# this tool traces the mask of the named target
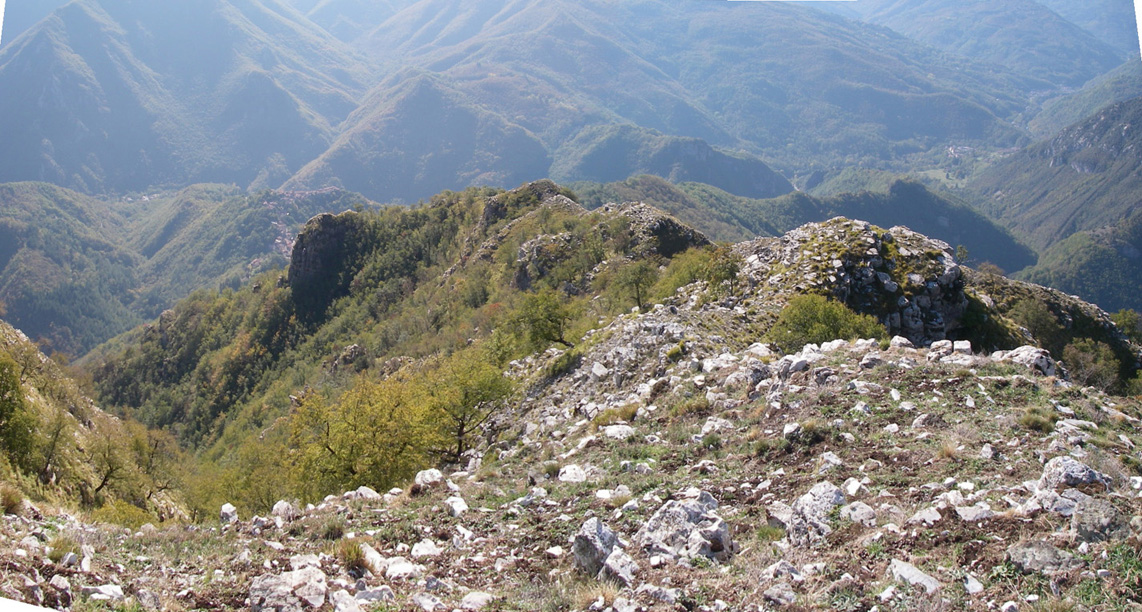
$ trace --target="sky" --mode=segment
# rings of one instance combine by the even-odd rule
[[[3,27],[3,20],[4,12],[6,1],[4,0],[0,0],[0,37],[2,37]],[[1138,0],[1138,1],[1142,1],[1142,0]]]

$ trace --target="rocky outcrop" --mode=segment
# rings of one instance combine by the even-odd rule
[[[859,312],[875,315],[893,335],[899,335],[922,347],[946,338],[959,327],[968,304],[963,275],[948,244],[900,227],[885,230],[864,222],[836,218],[825,222],[805,224],[777,239],[765,238],[734,246],[746,261],[745,270],[759,295],[787,296],[794,293],[819,292],[828,294]]]
[[[328,304],[348,291],[348,283],[356,271],[357,259],[364,222],[360,215],[352,211],[347,211],[337,215],[324,213],[311,218],[298,235],[291,255],[287,281],[292,290],[295,303],[303,307],[304,312],[323,311]]]

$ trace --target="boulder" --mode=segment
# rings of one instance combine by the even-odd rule
[[[473,591],[464,596],[460,603],[461,610],[474,611],[481,610],[490,605],[495,598],[489,593],[477,591]]]
[[[872,507],[862,502],[854,502],[842,507],[840,515],[844,519],[869,527],[875,527],[877,522],[876,513]]]
[[[1007,558],[1021,571],[1026,573],[1039,572],[1051,574],[1066,571],[1081,566],[1081,561],[1074,559],[1072,555],[1061,550],[1043,540],[1035,540],[1012,545],[1007,550]]]
[[[442,486],[444,481],[444,477],[441,471],[437,469],[429,469],[418,472],[414,479],[414,484],[411,488],[411,493],[418,494]]]
[[[591,576],[597,576],[602,569],[605,562],[615,548],[617,538],[614,532],[597,518],[589,518],[581,527],[573,539],[572,548],[574,556],[574,566],[579,570]]]
[[[1071,487],[1088,484],[1105,483],[1109,480],[1103,475],[1088,466],[1069,456],[1059,456],[1050,460],[1045,464],[1044,469],[1038,484],[1038,489],[1052,491],[1062,487]]]
[[[557,478],[560,482],[575,483],[585,482],[587,478],[586,473],[581,467],[575,464],[569,464],[560,469]]]
[[[889,575],[895,580],[914,586],[918,586],[924,588],[925,592],[930,595],[940,589],[941,585],[936,579],[920,570],[912,564],[901,560],[893,559],[890,563],[888,570]]]
[[[619,583],[626,587],[632,587],[635,573],[639,570],[638,564],[624,551],[616,546],[605,560],[601,569],[598,575],[598,579],[605,579],[614,581]]]
[[[1130,536],[1130,528],[1126,516],[1121,513],[1108,501],[1091,497],[1087,497],[1078,502],[1073,513],[1071,526],[1080,540],[1087,542],[1096,542],[1124,538]]]
[[[339,590],[334,592],[330,595],[329,599],[333,607],[334,612],[364,612],[357,600],[345,590]]]
[[[221,508],[220,513],[220,521],[224,524],[232,524],[238,522],[238,516],[236,507],[229,503],[225,503]]]
[[[279,500],[273,507],[272,512],[272,516],[281,518],[286,521],[291,521],[298,517],[300,514],[296,508],[290,503],[284,500]]]
[[[250,585],[249,594],[250,608],[252,612],[301,612],[302,608],[301,600],[296,596],[288,583],[280,576],[267,574],[256,577]]]
[[[732,556],[735,547],[728,524],[715,514],[718,504],[710,494],[703,491],[689,490],[685,499],[670,500],[663,504],[635,535],[634,542],[649,554],[658,554],[677,559],[689,559],[704,557],[719,561],[726,561]]]
[[[447,498],[443,503],[448,507],[450,516],[454,517],[458,517],[469,510],[469,507],[463,499],[457,496]]]
[[[994,360],[1011,362],[1024,367],[1035,373],[1045,376],[1055,376],[1058,372],[1056,364],[1047,350],[1032,346],[1022,346],[1011,351],[992,356]]]

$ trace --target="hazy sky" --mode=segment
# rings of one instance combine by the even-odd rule
[[[3,20],[5,5],[5,0],[0,0],[0,36],[2,36],[3,28]]]

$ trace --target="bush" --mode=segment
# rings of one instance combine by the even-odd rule
[[[1120,363],[1110,346],[1104,343],[1092,340],[1088,338],[1082,338],[1075,341],[1064,348],[1062,355],[1065,364],[1073,382],[1083,386],[1094,386],[1108,391],[1117,384]]]
[[[29,462],[33,451],[36,422],[35,416],[29,411],[24,399],[24,395],[19,376],[19,367],[12,359],[4,355],[0,355],[0,450],[4,451],[13,465],[25,470],[30,468]]]
[[[1024,299],[1015,303],[1008,313],[1009,317],[1021,326],[1027,329],[1040,346],[1057,355],[1061,348],[1064,331],[1057,318],[1043,302],[1032,299]]]
[[[785,353],[795,352],[807,344],[814,343],[818,344],[838,339],[883,338],[887,335],[884,327],[873,316],[856,313],[843,304],[818,295],[800,295],[791,299],[765,338]]]
[[[1025,428],[1042,433],[1050,433],[1054,431],[1055,423],[1059,416],[1053,410],[1034,407],[1025,411],[1018,419],[1018,423]]]

